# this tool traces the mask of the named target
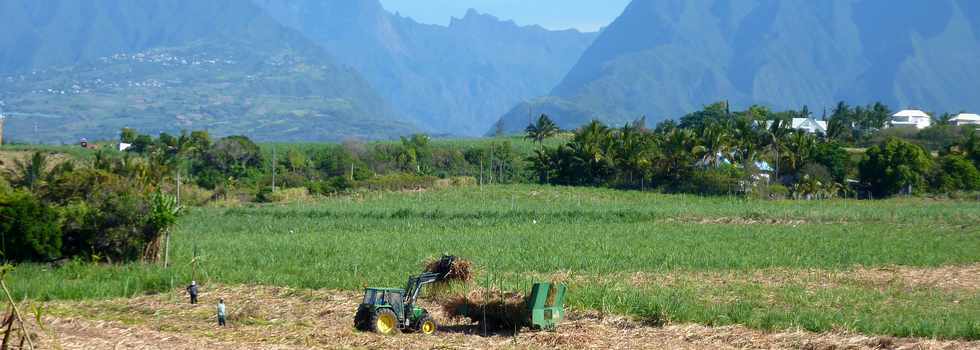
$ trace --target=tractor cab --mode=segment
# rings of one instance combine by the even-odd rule
[[[392,308],[395,313],[400,316],[401,312],[398,312],[403,309],[403,296],[405,292],[403,289],[393,288],[365,288],[364,297],[361,304],[362,307],[372,308]]]

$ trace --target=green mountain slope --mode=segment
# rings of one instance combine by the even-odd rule
[[[5,131],[9,140],[47,142],[75,142],[79,137],[104,138],[115,136],[121,127],[133,127],[149,132],[206,129],[217,135],[244,134],[262,140],[337,140],[350,137],[369,138],[388,138],[416,131],[412,125],[403,121],[355,70],[337,65],[323,49],[296,31],[286,28],[250,2],[233,0],[126,0],[62,1],[1,0],[0,19],[13,24],[9,35],[0,36],[0,78],[4,83],[0,90],[0,98],[9,117]]]
[[[565,128],[581,118],[599,118],[618,125],[646,114],[650,121],[675,118],[713,102],[728,99],[737,109],[759,103],[775,108],[797,108],[805,104],[815,111],[842,100],[861,104],[879,100],[896,107],[914,106],[934,111],[980,110],[980,91],[974,87],[980,79],[980,30],[980,4],[971,0],[816,0],[634,0],[617,20],[605,30],[546,99],[541,99],[530,108],[545,111],[561,106],[570,116],[554,115]],[[526,124],[527,106],[519,106],[503,117],[508,130],[518,130]]]
[[[520,101],[545,94],[558,83],[592,41],[597,34],[572,31],[549,31],[537,26],[522,26],[471,10],[463,18],[453,19],[448,26],[428,25],[386,11],[377,0],[253,0],[286,25],[302,32],[335,54],[340,61],[357,68],[397,110],[417,120],[420,125],[436,132],[460,135],[478,135],[483,133],[509,108]]]

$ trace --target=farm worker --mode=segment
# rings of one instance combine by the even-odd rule
[[[186,289],[190,297],[190,303],[192,304],[197,304],[198,288],[196,284],[196,281],[192,281],[190,285]]]
[[[224,327],[226,324],[225,320],[226,314],[226,308],[224,303],[223,298],[220,298],[217,307],[218,325]]]

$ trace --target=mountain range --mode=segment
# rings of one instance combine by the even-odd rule
[[[282,23],[303,33],[337,56],[339,61],[356,68],[397,110],[432,132],[469,136],[480,135],[514,104],[528,98],[546,94],[557,84],[596,37],[597,33],[581,33],[575,30],[553,31],[537,26],[521,26],[470,9],[462,18],[453,18],[448,26],[423,24],[384,9],[378,0],[254,0]]]
[[[936,112],[980,111],[980,38],[980,0],[634,0],[615,21],[598,33],[547,30],[538,26],[523,26],[472,10],[444,25],[424,24],[384,9],[379,0],[0,0],[0,19],[5,25],[0,41],[0,107],[9,118],[6,124],[7,140],[55,143],[114,137],[123,126],[149,133],[204,129],[216,135],[244,134],[259,140],[296,141],[335,141],[349,138],[388,139],[416,132],[458,136],[479,136],[498,125],[513,133],[523,129],[532,117],[545,112],[567,129],[597,118],[617,126],[644,116],[651,122],[678,117],[716,101],[727,100],[735,109],[757,104],[777,109],[808,107],[816,112],[841,100],[855,105],[881,101],[895,108],[915,107]]]
[[[937,112],[980,111],[980,40],[980,0],[698,0],[634,0],[614,23],[608,26],[549,95],[516,106],[501,119],[506,130],[517,131],[527,125],[527,111],[551,114],[562,127],[574,127],[593,118],[620,125],[645,115],[650,122],[679,117],[715,101],[726,100],[739,109],[756,103],[776,109],[797,108],[807,104],[811,111],[834,105],[839,100],[861,105],[879,100],[895,108],[915,107]]]

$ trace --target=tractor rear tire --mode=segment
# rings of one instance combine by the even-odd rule
[[[371,326],[373,331],[379,334],[386,335],[395,335],[400,331],[397,317],[393,311],[389,309],[378,309],[371,318]]]
[[[429,315],[427,314],[420,319],[419,319],[415,326],[416,331],[425,335],[431,335],[436,333],[438,329],[438,325],[434,319]]]
[[[362,331],[369,331],[373,330],[371,326],[372,313],[370,309],[365,307],[360,307],[357,312],[354,319],[354,326],[357,330]]]

